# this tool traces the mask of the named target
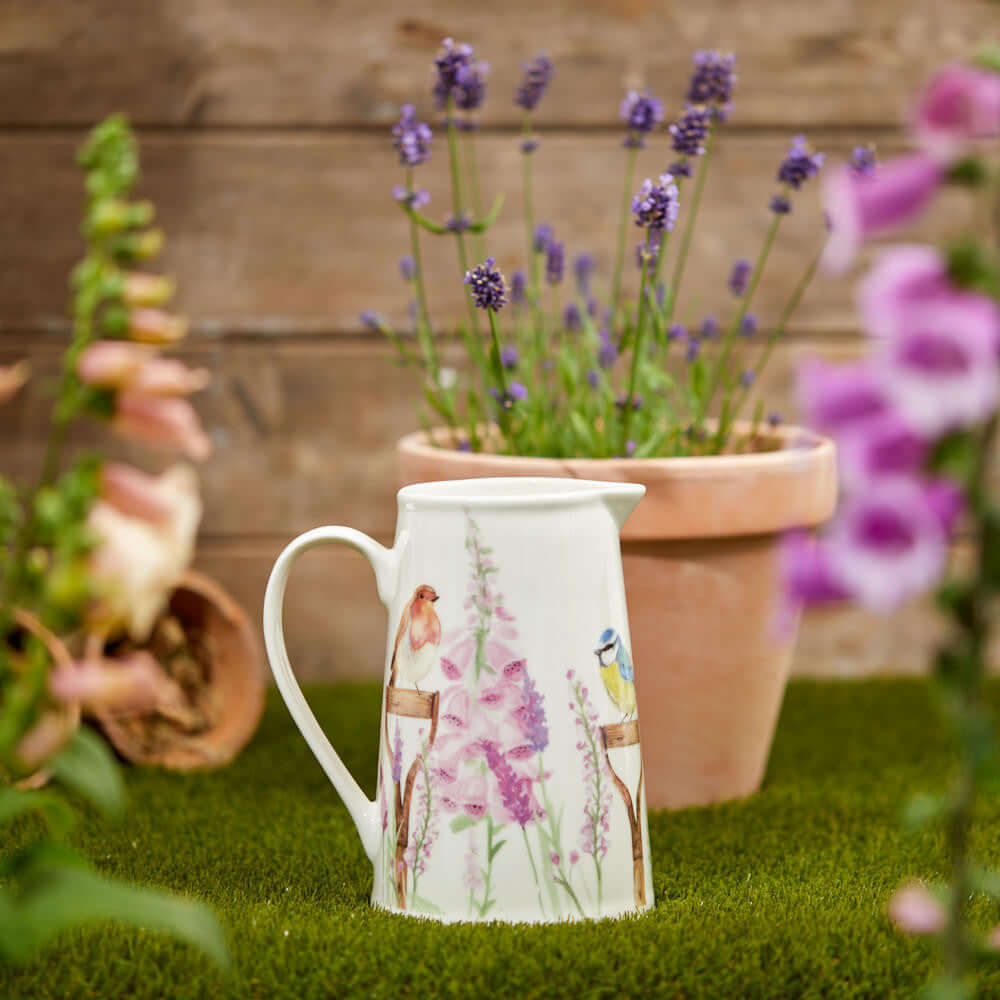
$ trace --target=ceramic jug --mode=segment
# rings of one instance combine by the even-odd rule
[[[374,871],[372,902],[376,907],[443,920],[551,921],[624,915],[653,905],[633,664],[618,536],[620,528],[645,491],[640,485],[539,478],[499,478],[409,485],[399,492],[397,530],[391,550],[350,527],[319,527],[294,539],[279,556],[267,585],[263,621],[268,659],[290,713],[350,812]],[[288,574],[297,556],[312,547],[331,543],[352,546],[368,558],[389,617],[376,798],[369,801],[332,747],[305,700],[288,661],[282,629],[282,605]]]

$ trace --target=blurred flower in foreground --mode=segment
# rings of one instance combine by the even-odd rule
[[[902,931],[915,935],[932,935],[943,931],[946,921],[945,909],[924,886],[916,882],[910,882],[896,891],[888,904],[888,914],[893,923]]]

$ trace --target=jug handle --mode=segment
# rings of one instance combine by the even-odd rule
[[[365,853],[373,861],[380,831],[377,804],[367,798],[329,741],[310,708],[293,673],[288,657],[283,632],[283,601],[288,577],[294,561],[304,552],[319,545],[340,544],[356,549],[367,558],[375,573],[379,596],[387,604],[395,588],[396,560],[394,553],[361,532],[347,527],[326,526],[313,529],[300,535],[287,545],[274,564],[266,588],[263,612],[263,629],[267,656],[279,690],[295,723],[346,806],[360,836]]]

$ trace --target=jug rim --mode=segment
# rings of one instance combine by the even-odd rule
[[[398,490],[397,497],[400,509],[453,509],[490,507],[502,509],[565,507],[595,501],[603,501],[610,497],[630,497],[635,503],[647,492],[642,484],[555,477],[513,476],[509,477],[486,477],[432,481],[407,485]]]

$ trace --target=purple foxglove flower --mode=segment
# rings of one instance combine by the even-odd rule
[[[828,270],[840,274],[848,268],[860,244],[873,236],[890,231],[911,221],[923,210],[937,191],[944,177],[944,167],[926,153],[916,153],[897,158],[880,165],[878,170],[868,175],[859,175],[845,165],[827,175],[824,185],[824,202],[830,220],[831,234],[825,249],[823,263]]]
[[[938,479],[927,482],[926,489],[928,502],[938,517],[941,524],[946,533],[950,535],[955,531],[958,519],[965,509],[965,496],[961,488],[952,481],[944,479]]]
[[[539,223],[535,229],[533,239],[533,248],[535,252],[542,253],[546,251],[550,243],[554,237],[553,227],[549,224],[545,223]]]
[[[749,338],[756,334],[758,327],[758,320],[756,315],[752,313],[747,313],[741,322],[740,331],[739,331],[742,336]]]
[[[848,490],[854,488],[861,490],[873,479],[885,476],[918,476],[930,452],[927,440],[917,434],[909,424],[895,411],[889,410],[868,418],[855,421],[841,428],[837,437],[837,452],[843,483]]]
[[[620,110],[620,117],[626,124],[630,132],[625,144],[637,147],[644,146],[644,136],[652,131],[663,119],[663,103],[653,96],[648,89],[644,94],[634,90],[630,90],[623,101]]]
[[[769,204],[769,208],[771,212],[777,215],[789,214],[792,210],[791,201],[787,196],[780,194],[776,194],[771,197]]]
[[[495,312],[502,308],[507,301],[504,280],[500,271],[496,268],[494,258],[487,258],[485,262],[466,272],[464,283],[470,286],[474,302],[477,307],[491,312]]]
[[[731,293],[736,297],[742,297],[746,292],[752,270],[752,266],[749,260],[743,259],[738,259],[733,265],[728,282],[728,286]]]
[[[996,138],[1000,133],[1000,76],[992,72],[962,65],[950,65],[940,70],[932,79],[916,105],[913,124],[915,137],[924,150],[943,163],[950,163],[962,157],[971,143],[977,140]]]
[[[881,612],[891,611],[906,600],[929,590],[938,582],[945,569],[948,550],[948,540],[939,516],[929,497],[925,484],[905,477],[872,480],[863,492],[848,495],[826,537],[828,555],[835,579],[840,580],[856,601],[865,607]]]
[[[923,245],[896,245],[882,252],[858,287],[858,304],[863,323],[868,331],[875,337],[884,337],[897,327],[902,313],[909,307],[950,296],[956,291],[948,276],[946,262],[942,254],[934,247]]]
[[[562,282],[565,268],[565,248],[564,244],[553,239],[549,241],[546,251],[546,280],[549,285],[557,285]]]
[[[444,108],[456,85],[459,71],[473,62],[474,50],[467,43],[456,44],[452,38],[445,38],[434,61],[436,72],[436,77],[433,89],[433,93],[437,107]]]
[[[510,345],[502,347],[500,353],[501,363],[505,369],[512,370],[516,368],[519,362],[519,353],[517,347]]]
[[[644,180],[638,193],[634,196],[631,207],[636,225],[654,232],[669,231],[673,229],[679,210],[677,186],[669,174],[662,174],[656,183],[650,179]]]
[[[563,314],[563,324],[567,332],[577,332],[581,329],[583,324],[582,317],[579,307],[576,303],[569,303],[566,307]]]
[[[836,433],[849,424],[879,415],[887,409],[886,394],[879,375],[869,362],[835,365],[811,359],[801,365],[798,372],[797,385],[799,403],[809,425],[823,432]]]
[[[811,606],[846,599],[849,595],[847,588],[837,575],[831,563],[828,547],[824,542],[804,531],[794,531],[786,534],[782,540],[779,559],[780,573],[786,598],[795,606]]]
[[[716,51],[700,50],[695,52],[693,59],[694,70],[690,79],[686,99],[690,104],[710,106],[714,116],[719,120],[725,120],[731,110],[732,91],[737,78],[735,71],[735,56],[731,53],[723,53]]]
[[[703,155],[705,151],[705,144],[711,125],[711,112],[705,108],[688,105],[679,119],[670,125],[668,130],[672,138],[671,144],[673,151],[687,157],[694,157]]]
[[[402,106],[399,122],[392,128],[393,146],[398,152],[400,164],[411,167],[421,164],[429,158],[432,135],[430,127],[425,123],[417,120],[415,108],[411,103]]]
[[[451,93],[455,106],[464,111],[471,111],[479,108],[485,98],[489,65],[486,61],[481,61],[477,63],[468,63],[457,68],[455,75],[455,80]]]
[[[573,260],[573,265],[578,293],[582,296],[588,295],[590,290],[590,284],[595,265],[594,255],[584,252],[575,256]]]
[[[555,75],[555,69],[553,63],[545,53],[540,53],[531,60],[523,63],[522,67],[524,74],[522,81],[516,92],[514,101],[516,105],[527,111],[535,110]]]
[[[934,438],[956,428],[976,425],[992,415],[998,404],[998,344],[1000,340],[1000,314],[993,302],[981,295],[956,293],[950,297],[917,303],[902,312],[896,325],[880,343],[882,383],[893,406],[918,433]]]
[[[412,256],[407,255],[402,258],[399,263],[400,273],[404,281],[412,281],[416,275],[416,263]]]
[[[392,189],[392,196],[396,201],[416,210],[430,202],[430,195],[426,190],[422,189],[411,190],[402,185],[394,185]]]
[[[789,151],[779,167],[777,174],[777,180],[795,190],[799,190],[807,180],[817,175],[824,162],[825,158],[823,153],[809,154],[804,136],[796,136],[792,141]]]
[[[849,169],[857,175],[866,176],[875,172],[876,166],[876,155],[872,146],[865,146],[859,145],[854,148],[849,158],[848,165]]]
[[[518,269],[513,274],[511,280],[511,300],[514,305],[518,306],[523,304],[526,300],[526,276],[524,270]]]

